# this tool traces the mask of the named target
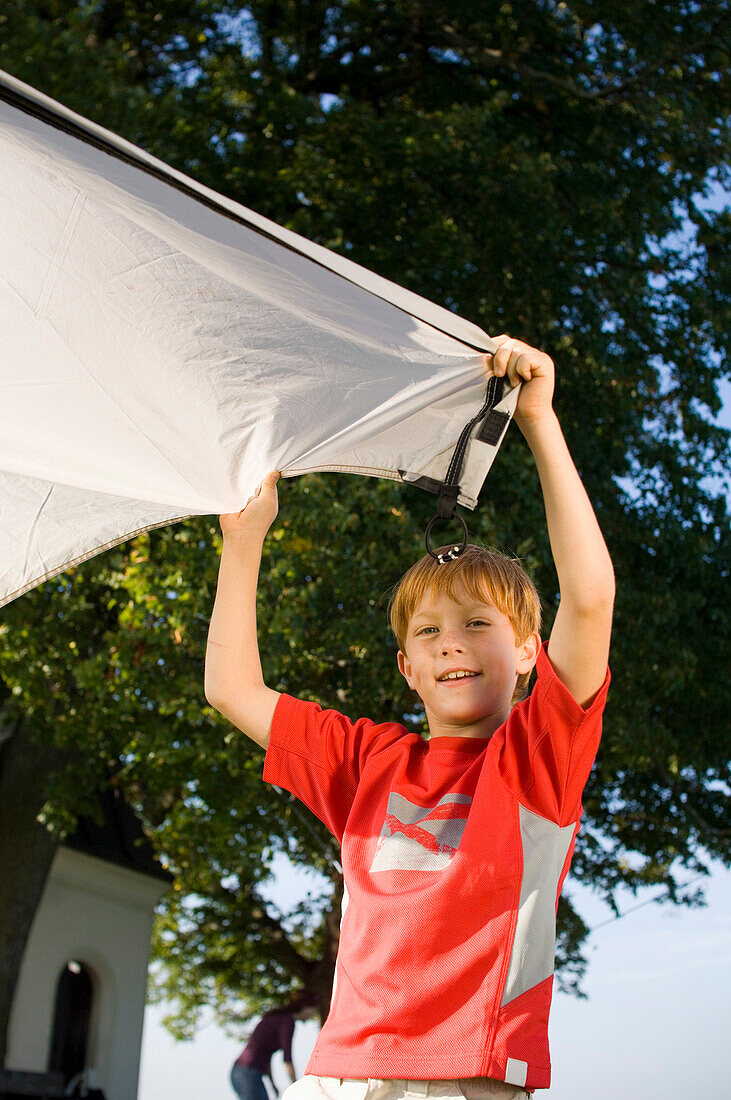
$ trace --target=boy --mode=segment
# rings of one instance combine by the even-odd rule
[[[430,734],[428,742],[391,722],[351,721],[342,715],[270,690],[263,682],[256,638],[255,596],[262,542],[277,512],[276,473],[266,477],[259,494],[240,514],[222,516],[223,553],[206,663],[206,696],[212,704],[267,750],[263,778],[296,793],[341,840],[346,893],[332,1007],[295,1100],[372,1100],[415,1094],[444,1097],[519,1096],[550,1083],[547,1030],[552,980],[556,905],[579,826],[581,794],[596,752],[608,682],[607,663],[614,591],[612,563],[552,407],[554,368],[549,356],[504,335],[488,369],[522,386],[515,418],[533,453],[539,474],[562,599],[547,646],[540,648],[538,595],[517,563],[475,547],[443,566],[425,557],[404,577],[391,607],[400,670],[424,703]],[[539,676],[530,697],[514,706],[535,665]]]

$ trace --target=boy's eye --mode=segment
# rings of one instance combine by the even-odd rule
[[[417,636],[434,633],[438,632],[438,628],[434,626],[425,626],[420,628],[416,632]]]
[[[468,626],[488,626],[490,625],[488,620],[479,618],[477,618],[469,621]]]

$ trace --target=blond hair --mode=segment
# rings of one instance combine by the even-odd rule
[[[507,616],[513,628],[517,644],[523,643],[531,634],[540,632],[541,620],[540,599],[536,588],[519,560],[487,547],[471,544],[454,560],[441,564],[428,554],[417,561],[400,580],[391,597],[388,610],[391,628],[401,651],[406,652],[405,643],[410,619],[427,594],[443,593],[453,599],[460,598],[463,590],[476,602],[488,602]],[[513,703],[525,696],[531,672],[519,674],[513,698]],[[445,547],[436,552],[448,551],[451,547]]]

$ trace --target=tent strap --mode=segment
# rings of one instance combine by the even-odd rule
[[[469,539],[466,521],[456,510],[460,489],[459,482],[469,441],[476,426],[481,425],[476,438],[493,446],[499,442],[509,415],[494,408],[503,397],[504,379],[493,375],[488,380],[485,402],[480,410],[463,428],[456,445],[443,483],[432,482],[432,486],[423,486],[437,492],[437,512],[427,526],[425,534],[426,548],[429,554],[441,564],[455,560],[467,547]],[[462,529],[462,541],[440,554],[432,548],[430,537],[434,524],[439,520],[448,520],[454,517],[460,522]]]

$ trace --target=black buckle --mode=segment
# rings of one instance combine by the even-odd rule
[[[495,409],[495,405],[501,400],[505,379],[491,375],[488,380],[485,401],[482,408],[463,428],[450,461],[444,481],[440,484],[431,479],[421,478],[422,486],[438,493],[437,514],[430,520],[425,533],[426,548],[429,554],[441,564],[456,560],[466,549],[469,539],[466,521],[455,511],[460,491],[459,480],[466,451],[473,429],[486,419],[478,435],[480,440],[496,446],[499,442],[509,419],[508,415]],[[462,542],[438,554],[431,546],[430,535],[435,522],[439,519],[449,519],[455,517],[461,524],[463,533]]]

